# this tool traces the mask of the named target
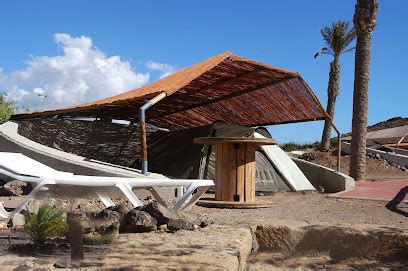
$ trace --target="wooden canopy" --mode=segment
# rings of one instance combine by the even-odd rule
[[[298,73],[292,72],[234,55],[230,52],[225,52],[145,86],[119,95],[67,108],[38,112],[13,115],[12,119],[19,120],[36,118],[63,117],[93,117],[105,119],[116,119],[138,121],[139,115],[139,108],[149,100],[161,93],[165,93],[166,97],[147,110],[146,122],[170,130],[177,130],[208,125],[216,121],[245,126],[252,126],[299,122],[324,119],[327,115],[316,97]]]

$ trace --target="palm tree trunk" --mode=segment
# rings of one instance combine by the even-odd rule
[[[330,63],[330,68],[328,88],[328,96],[327,107],[326,111],[332,119],[334,118],[335,104],[336,99],[339,91],[340,75],[340,65],[338,59],[334,59],[334,61]],[[325,120],[324,128],[323,130],[321,143],[320,147],[321,151],[326,151],[329,149],[330,145],[331,132],[332,128],[329,120]]]
[[[365,181],[366,161],[366,144],[367,122],[368,96],[369,73],[370,63],[371,33],[375,25],[378,6],[377,0],[358,0],[356,6],[354,18],[354,24],[356,29],[357,37],[355,63],[355,76],[354,83],[353,106],[352,129],[351,154],[350,159],[350,170],[349,174],[357,181]]]

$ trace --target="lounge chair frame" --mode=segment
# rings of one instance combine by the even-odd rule
[[[21,154],[0,152],[0,174],[7,176],[14,179],[30,183],[34,186],[33,190],[25,198],[12,212],[7,212],[0,202],[0,218],[8,218],[24,209],[30,201],[34,199],[38,192],[50,189],[55,185],[62,186],[77,186],[92,190],[106,207],[114,206],[114,201],[103,191],[107,189],[118,189],[129,201],[135,208],[143,204],[134,193],[133,190],[144,189],[150,191],[159,204],[169,208],[164,200],[157,191],[157,187],[175,187],[186,186],[187,190],[180,198],[172,209],[179,211],[188,211],[193,206],[209,187],[214,185],[213,180],[187,179],[167,179],[149,178],[145,176],[138,178],[114,177],[107,177],[76,175],[68,172],[58,171]],[[24,172],[18,171],[14,163],[18,163],[23,161],[32,166],[42,167],[43,174],[34,173],[27,175],[30,170],[25,169]]]

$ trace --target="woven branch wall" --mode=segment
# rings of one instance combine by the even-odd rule
[[[33,119],[31,120],[19,121],[18,133],[36,142],[59,150],[88,158],[123,166],[140,169],[141,162],[140,155],[141,146],[140,141],[140,131],[138,126],[128,126],[100,121],[55,120],[47,119]],[[178,131],[169,133],[148,129],[148,141],[149,171],[160,173],[171,176],[177,176],[185,178],[196,178],[198,175],[202,146],[194,144],[186,144],[186,142],[192,143],[194,138],[208,135],[211,127],[201,127],[184,131]]]

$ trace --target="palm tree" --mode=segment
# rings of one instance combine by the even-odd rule
[[[335,102],[339,92],[340,74],[340,56],[345,53],[352,51],[355,48],[347,48],[355,38],[355,33],[354,28],[350,27],[349,22],[339,20],[335,22],[330,26],[327,26],[321,29],[321,34],[328,47],[321,48],[319,52],[315,54],[315,58],[316,58],[323,54],[331,55],[334,58],[330,65],[329,79],[327,92],[328,94],[327,107],[326,111],[333,120],[334,114]],[[324,126],[320,148],[323,151],[328,151],[330,144],[331,130],[332,128],[329,120],[326,120]]]
[[[357,181],[365,181],[366,159],[366,144],[367,122],[368,94],[370,59],[371,35],[376,23],[378,4],[377,0],[357,0],[353,22],[355,27],[357,36],[355,60],[355,74],[354,83],[353,106],[352,129],[351,151],[350,162],[350,167],[349,174]]]
[[[68,229],[68,225],[65,218],[61,215],[55,207],[45,204],[40,207],[37,214],[25,213],[25,222],[24,229],[31,238],[34,244],[38,246],[43,246],[49,238],[58,236],[62,236]]]

